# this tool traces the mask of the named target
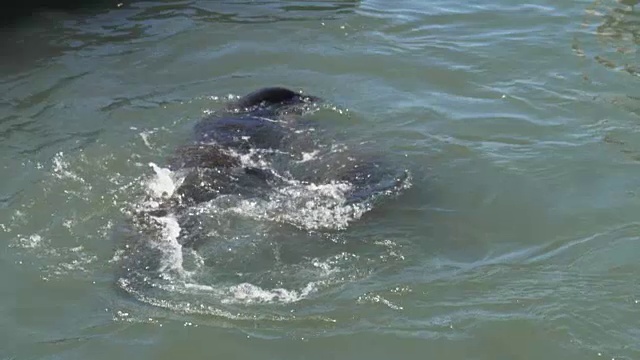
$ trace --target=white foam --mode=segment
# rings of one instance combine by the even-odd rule
[[[27,237],[22,237],[18,238],[17,245],[19,247],[24,248],[28,248],[32,249],[37,248],[42,246],[43,242],[43,238],[38,234],[33,234]]]
[[[160,241],[154,242],[155,246],[162,251],[163,255],[161,262],[159,272],[164,273],[174,271],[181,275],[187,274],[186,273],[183,268],[183,263],[182,246],[178,241],[181,229],[177,219],[172,215],[162,217],[156,217],[156,220],[160,222],[162,226],[162,233]]]
[[[309,161],[314,160],[318,158],[317,155],[318,155],[320,151],[319,150],[315,150],[311,152],[303,152],[302,155],[302,159],[296,162],[300,163],[304,163]]]
[[[275,302],[286,303],[291,303],[299,301],[303,299],[316,290],[316,285],[312,281],[303,288],[298,291],[294,290],[288,290],[283,288],[265,289],[250,283],[243,283],[230,287],[229,290],[231,297],[222,301],[224,303],[231,303],[238,302],[247,304],[254,303],[271,303]]]
[[[155,172],[155,177],[151,178],[148,182],[148,188],[152,193],[155,197],[160,198],[166,196],[172,196],[179,184],[174,180],[173,173],[170,169],[160,167],[154,163],[149,163],[149,166],[151,166]]]
[[[394,310],[403,310],[402,306],[395,304],[380,295],[376,294],[366,294],[357,298],[357,303],[362,304],[366,303],[377,304],[382,304]]]
[[[146,146],[151,149],[153,148],[149,140],[149,135],[151,135],[155,132],[152,130],[148,130],[140,133],[139,134],[143,141]]]
[[[257,219],[288,223],[305,230],[330,229],[345,229],[349,223],[360,218],[369,209],[363,204],[346,204],[345,193],[351,188],[351,184],[334,182],[326,184],[307,184],[291,181],[289,186],[275,189],[268,200],[245,199],[240,201],[236,206],[231,208],[230,211]]]
[[[192,295],[200,295],[217,299],[224,304],[234,304],[281,303],[286,304],[301,301],[317,290],[317,282],[309,282],[302,288],[298,290],[291,290],[283,288],[278,288],[266,289],[256,285],[246,282],[230,286],[213,286],[204,284],[185,282],[176,282],[178,283],[160,284],[155,286],[175,294]]]
[[[112,264],[114,264],[120,262],[125,254],[125,250],[123,249],[119,249],[115,251],[113,256],[112,257],[108,262]]]
[[[85,180],[79,176],[68,169],[69,163],[64,160],[64,152],[59,152],[54,155],[53,161],[53,172],[56,177],[60,179],[66,178],[78,181],[78,182],[85,183]]]

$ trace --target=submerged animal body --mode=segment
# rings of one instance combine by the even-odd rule
[[[286,148],[287,138],[293,134],[293,117],[299,117],[306,106],[320,101],[317,97],[301,95],[285,88],[273,87],[259,90],[249,94],[230,104],[222,111],[206,117],[195,124],[193,143],[178,148],[167,166],[173,171],[183,173],[184,177],[172,198],[163,204],[154,214],[165,215],[170,212],[178,212],[182,209],[214,199],[219,196],[229,194],[238,194],[244,196],[250,196],[269,186],[276,178],[271,170],[243,164],[240,157],[250,152],[275,151]]]
[[[196,250],[210,238],[199,226],[195,209],[199,206],[229,196],[245,199],[262,199],[268,202],[273,195],[290,197],[285,200],[295,206],[299,193],[285,191],[293,185],[308,184],[316,186],[336,182],[347,184],[340,196],[342,204],[333,204],[328,207],[365,203],[381,194],[396,193],[408,184],[408,175],[405,171],[397,172],[379,159],[353,156],[343,156],[334,161],[331,156],[320,160],[299,178],[287,171],[287,164],[299,163],[299,154],[304,146],[313,147],[306,138],[307,134],[301,130],[300,120],[306,112],[322,101],[319,97],[301,94],[279,86],[257,90],[231,103],[222,110],[206,117],[195,124],[193,142],[178,148],[168,162],[168,168],[181,178],[172,194],[168,194],[151,208],[145,208],[137,213],[137,223],[145,225],[155,224],[164,230],[164,238],[152,233],[141,235],[131,231],[121,265],[120,280],[126,282],[120,286],[131,290],[150,285],[154,277],[168,267],[162,260],[169,248],[174,254],[188,248]],[[285,171],[279,171],[269,165],[272,157],[278,154],[284,154]],[[307,205],[314,202],[313,193],[310,199],[301,199],[300,203]],[[173,232],[168,226],[173,224]]]

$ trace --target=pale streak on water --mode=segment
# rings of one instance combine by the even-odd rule
[[[631,10],[632,1],[519,2],[511,1],[272,1],[141,1],[70,14],[47,12],[2,33],[0,121],[0,215],[2,296],[0,300],[0,359],[228,358],[293,359],[385,359],[389,358],[498,359],[635,359],[640,357],[639,221],[640,211],[640,108],[639,77],[640,9]],[[275,237],[256,232],[260,225],[249,223],[211,250],[209,264],[229,287],[185,283],[146,304],[121,292],[114,281],[115,244],[125,211],[153,171],[148,163],[158,163],[188,136],[190,127],[204,112],[221,107],[224,99],[270,84],[288,85],[328,98],[341,112],[325,110],[313,115],[341,139],[372,144],[368,147],[405,162],[413,173],[413,187],[398,199],[387,201],[342,232],[311,235],[283,232]],[[265,286],[234,284],[232,271],[245,271]],[[185,263],[204,261],[187,253]]]

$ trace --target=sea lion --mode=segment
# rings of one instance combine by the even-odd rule
[[[138,234],[129,230],[121,263],[120,288],[136,291],[153,285],[153,277],[161,276],[166,265],[162,257],[166,255],[166,248],[180,252],[187,247],[196,250],[211,237],[202,228],[198,211],[193,211],[198,205],[216,200],[225,195],[237,196],[243,199],[261,198],[267,202],[273,192],[293,184],[324,184],[338,182],[349,184],[349,189],[344,192],[344,206],[371,201],[380,195],[398,190],[407,183],[407,175],[405,171],[398,172],[382,159],[374,157],[344,155],[334,157],[330,154],[304,163],[303,174],[297,177],[289,172],[300,162],[296,157],[285,160],[285,171],[280,171],[271,166],[259,166],[246,159],[250,154],[264,152],[292,151],[304,141],[294,141],[300,132],[300,120],[304,113],[323,101],[319,97],[298,93],[282,87],[269,87],[252,92],[226,105],[223,109],[205,117],[195,124],[192,142],[177,148],[165,165],[181,179],[174,192],[158,202],[154,208],[144,208],[137,212]]]

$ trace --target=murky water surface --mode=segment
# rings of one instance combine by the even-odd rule
[[[449,1],[226,1],[133,1],[72,13],[44,12],[2,31],[0,66],[0,230],[1,238],[0,359],[198,358],[337,359],[439,358],[450,359],[637,359],[640,355],[640,292],[638,287],[640,242],[640,57],[640,11],[631,0],[520,3],[509,0],[453,2]],[[303,116],[313,127],[296,163],[263,162],[258,165],[271,169],[334,174],[336,161],[354,155],[378,159],[410,173],[410,185],[370,206],[347,205],[345,183],[288,181],[261,200],[228,196],[193,208],[203,245],[194,250],[179,243],[186,225],[166,215],[154,232],[132,232],[129,225],[136,210],[174,188],[181,176],[166,169],[166,161],[191,135],[193,125],[208,113],[221,110],[229,100],[268,85],[281,85],[322,97],[329,103]],[[156,277],[142,287],[132,283],[140,279],[120,266],[130,240],[153,242],[146,259]]]

